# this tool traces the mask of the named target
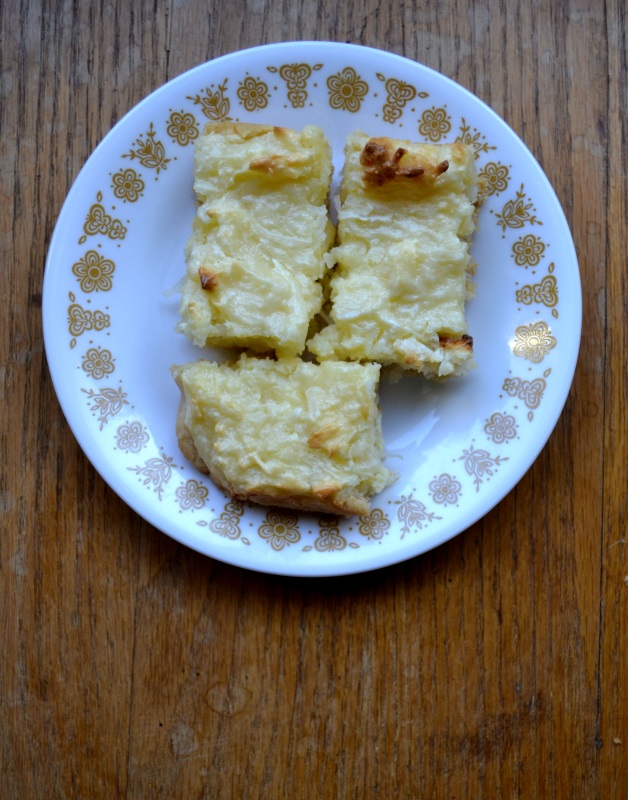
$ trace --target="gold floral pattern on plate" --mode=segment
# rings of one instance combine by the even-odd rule
[[[359,534],[373,540],[381,540],[390,531],[390,521],[387,515],[379,508],[374,508],[369,515],[359,517]]]
[[[327,78],[327,84],[329,96],[329,105],[334,109],[339,109],[347,111],[351,113],[357,113],[360,109],[363,101],[368,93],[369,89],[368,83],[363,80],[353,67],[347,66],[339,72]]]
[[[112,240],[120,240],[124,239],[128,229],[123,225],[121,220],[117,219],[106,213],[105,208],[101,205],[102,197],[102,193],[98,192],[96,203],[92,204],[87,214],[83,229],[85,233],[79,238],[78,243],[83,244],[86,240],[87,236],[93,236],[99,234],[107,237]]]
[[[199,126],[193,114],[182,110],[178,112],[173,111],[166,122],[167,126],[167,133],[173,141],[183,147],[188,145],[198,138],[199,134]]]
[[[250,76],[246,76],[239,84],[236,94],[240,103],[247,111],[253,112],[267,107],[269,100],[269,89],[267,84],[260,79]]]
[[[286,83],[287,93],[287,97],[293,109],[303,108],[308,98],[307,83],[313,72],[320,70],[323,66],[320,62],[311,66],[306,63],[291,63],[282,65],[278,68],[273,66],[268,66],[267,70],[272,73],[278,73],[282,79]]]
[[[478,179],[483,182],[487,197],[496,196],[507,190],[510,178],[510,171],[508,167],[498,162],[487,162],[478,173]]]
[[[441,517],[436,516],[435,512],[428,512],[427,508],[424,503],[413,497],[413,491],[408,496],[402,495],[395,502],[399,507],[397,511],[397,515],[398,521],[402,523],[401,534],[401,539],[414,528],[421,530],[436,519],[441,519]]]
[[[449,505],[457,505],[462,492],[462,486],[458,480],[453,476],[447,473],[444,473],[439,476],[435,476],[433,480],[429,483],[429,491],[433,502],[446,507]]]
[[[464,462],[465,472],[474,478],[474,484],[476,488],[476,492],[479,492],[480,487],[484,480],[490,480],[497,470],[508,457],[503,457],[499,455],[493,456],[485,449],[475,449],[472,444],[469,450],[465,449],[459,459]]]
[[[123,452],[137,454],[147,445],[150,440],[150,435],[140,421],[135,420],[126,422],[118,427],[115,435],[116,447]]]
[[[216,534],[221,537],[229,539],[233,541],[239,539],[248,544],[248,540],[245,541],[241,534],[240,520],[244,513],[244,506],[241,501],[235,500],[230,500],[225,506],[219,517],[208,522],[203,519],[196,524],[203,527],[208,527],[211,532]]]
[[[138,465],[134,467],[126,467],[130,472],[134,472],[138,477],[142,484],[148,488],[152,487],[159,500],[162,501],[166,484],[169,482],[173,474],[173,468],[177,468],[173,462],[173,458],[164,455],[150,458],[145,461],[143,465]]]
[[[97,421],[99,424],[99,430],[103,430],[104,425],[108,423],[113,417],[118,415],[122,410],[124,405],[128,405],[127,394],[120,385],[118,388],[104,387],[98,390],[81,388],[81,391],[86,394],[90,410],[93,416],[97,417]]]
[[[200,105],[202,112],[206,118],[213,122],[229,120],[230,106],[230,100],[226,94],[227,90],[228,77],[214,89],[214,83],[205,88],[203,93],[187,96],[187,100],[192,100],[195,105]]]
[[[115,370],[115,365],[113,357],[111,353],[108,349],[102,349],[99,347],[93,347],[88,349],[82,360],[81,367],[93,380],[100,380],[112,374]]]
[[[512,257],[517,265],[525,268],[538,266],[545,253],[546,245],[540,238],[533,234],[528,234],[521,237],[514,242],[512,246]]]
[[[347,546],[347,541],[345,537],[340,534],[339,521],[337,518],[331,517],[329,518],[322,518],[318,520],[319,528],[319,534],[314,543],[314,548],[319,552],[325,552],[329,553],[344,550]]]
[[[535,213],[536,209],[532,200],[527,194],[523,183],[522,183],[514,198],[506,202],[502,209],[501,213],[495,214],[498,224],[504,232],[509,228],[514,229],[523,228],[526,224],[535,225],[543,225],[542,221],[538,219]]]
[[[456,137],[454,141],[470,146],[473,149],[475,158],[478,159],[482,153],[487,153],[491,150],[496,150],[495,146],[489,144],[486,138],[478,129],[471,126],[463,116],[460,126],[460,132]]]
[[[484,426],[484,431],[494,444],[503,444],[517,437],[517,424],[514,416],[499,412],[494,412]]]
[[[77,303],[75,295],[70,291],[68,294],[71,303],[68,309],[68,330],[72,338],[69,345],[71,349],[75,347],[77,342],[77,337],[88,331],[96,331],[98,332],[110,327],[110,315],[100,310],[93,310],[87,309]]]
[[[175,496],[181,511],[191,511],[203,509],[209,497],[209,491],[201,482],[195,479],[188,479],[178,487],[175,492]]]
[[[139,198],[143,196],[145,184],[141,176],[133,168],[127,168],[119,171],[112,175],[112,186],[115,197],[123,202],[136,203]]]
[[[296,514],[290,513],[285,513],[273,510],[267,512],[264,523],[259,527],[258,532],[259,537],[267,541],[275,551],[279,551],[288,546],[296,543],[300,540],[301,536],[298,525],[298,518]]]
[[[507,377],[504,381],[502,388],[509,396],[518,398],[524,402],[527,408],[533,410],[538,408],[547,385],[544,378],[537,378],[529,380],[514,376],[516,377]]]
[[[529,422],[533,420],[533,412],[539,407],[547,386],[546,379],[551,374],[551,368],[544,372],[543,377],[539,377],[529,380],[517,376],[507,377],[504,381],[502,388],[509,396],[523,401],[529,410],[528,415]]]
[[[122,155],[123,158],[138,159],[143,167],[155,170],[157,175],[163,170],[167,170],[167,166],[172,160],[166,156],[165,148],[162,142],[156,138],[156,134],[152,121],[145,135],[140,135],[133,143],[134,147]]]
[[[512,347],[512,350],[515,356],[524,358],[534,363],[540,363],[557,344],[556,338],[551,334],[550,329],[547,323],[543,321],[539,321],[517,327]]]
[[[549,274],[542,278],[539,283],[523,285],[515,291],[516,301],[524,305],[541,304],[552,309],[552,316],[557,317],[558,313],[555,307],[558,303],[558,289],[556,277],[551,273],[554,265],[550,265]]]
[[[115,269],[115,265],[113,261],[100,255],[96,250],[88,250],[79,261],[75,262],[72,267],[72,271],[79,283],[81,290],[86,293],[99,292],[107,292],[111,290],[113,284],[112,279]]]
[[[417,97],[423,99],[429,96],[427,92],[423,91],[417,91],[415,87],[405,81],[395,78],[386,78],[383,74],[378,72],[375,76],[385,84],[386,96],[386,100],[382,109],[382,119],[386,122],[393,124],[400,119],[407,104]]]
[[[451,118],[445,107],[438,107],[434,106],[423,111],[418,128],[420,134],[431,142],[436,143],[445,137],[451,130]]]

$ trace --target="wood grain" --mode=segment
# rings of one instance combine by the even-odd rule
[[[628,793],[626,489],[627,445],[627,133],[628,84],[626,8],[620,0],[451,0],[439,3],[393,0],[389,3],[275,2],[81,2],[21,0],[0,5],[1,84],[0,241],[4,271],[0,325],[0,557],[1,581],[0,752],[1,796],[9,798],[485,798],[624,798]],[[422,557],[375,573],[339,579],[302,581],[248,573],[197,555],[151,528],[114,495],[83,456],[60,411],[45,362],[41,323],[42,268],[57,215],[77,171],[113,124],[150,91],[199,62],[255,44],[308,39],[354,42],[397,52],[441,71],[479,95],[522,136],[548,175],[570,221],[582,271],[584,312],[581,354],[573,387],[558,426],[535,464],[499,506],[461,536]]]

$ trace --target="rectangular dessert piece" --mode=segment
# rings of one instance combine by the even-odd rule
[[[331,324],[312,338],[307,347],[320,359],[345,359],[375,362],[440,378],[462,374],[473,366],[472,338],[468,334],[465,309],[473,266],[470,255],[470,240],[475,227],[474,216],[478,199],[478,184],[473,149],[463,144],[440,145],[420,144],[385,138],[374,138],[358,131],[347,138],[338,227],[338,244],[327,258],[338,265],[331,277]]]
[[[186,251],[187,273],[182,290],[180,330],[199,346],[209,345],[235,347],[262,352],[274,351],[278,356],[293,356],[303,352],[310,319],[321,309],[321,279],[326,269],[324,257],[333,242],[334,230],[328,218],[327,201],[332,171],[330,147],[321,128],[309,125],[300,132],[279,127],[231,122],[207,124],[195,147],[194,188],[199,205]]]
[[[200,470],[209,474],[217,486],[237,499],[310,511],[350,515],[366,515],[370,509],[369,499],[393,481],[395,476],[383,465],[383,442],[377,396],[380,365],[342,362],[308,363],[296,358],[273,360],[242,355],[238,362],[221,364],[201,361],[171,368],[182,393],[177,422],[177,434],[181,452]]]

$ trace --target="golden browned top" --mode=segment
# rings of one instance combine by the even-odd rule
[[[360,156],[360,164],[364,167],[363,180],[367,185],[380,186],[387,182],[397,178],[410,179],[434,179],[449,169],[449,162],[445,160],[437,164],[421,160],[417,156],[398,146],[389,137],[371,138],[366,144]]]

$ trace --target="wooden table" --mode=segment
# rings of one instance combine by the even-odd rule
[[[628,786],[626,490],[627,444],[627,132],[626,9],[621,0],[493,0],[318,2],[68,2],[35,0],[1,4],[1,127],[3,304],[1,319],[0,540],[1,593],[0,796],[8,798],[474,798],[625,798]],[[576,377],[563,415],[542,454],[517,487],[485,518],[444,546],[404,564],[355,577],[306,581],[253,574],[198,555],[157,532],[126,506],[95,472],[75,441],[55,397],[43,350],[41,315],[43,265],[54,225],[70,185],[88,156],[114,123],[150,91],[196,64],[254,44],[301,39],[349,41],[399,53],[443,72],[482,98],[526,141],[555,188],[574,233],[584,287],[583,339]]]

